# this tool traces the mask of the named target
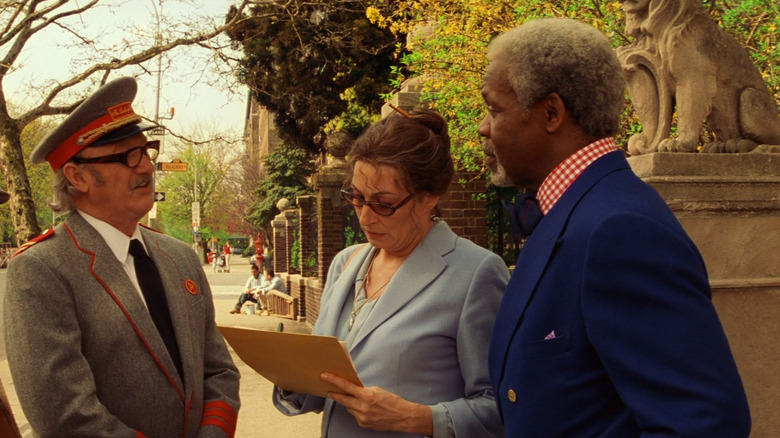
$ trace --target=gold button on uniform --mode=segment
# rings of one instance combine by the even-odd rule
[[[517,400],[517,395],[515,391],[511,389],[509,389],[507,393],[507,397],[508,399],[511,403],[515,403]]]

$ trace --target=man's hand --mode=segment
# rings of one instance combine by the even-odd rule
[[[328,397],[345,407],[350,414],[354,416],[360,426],[378,430],[388,430],[427,435],[433,435],[433,416],[430,407],[410,402],[379,387],[360,387],[344,379],[329,373],[322,373],[321,379],[338,387],[341,392],[329,392]]]

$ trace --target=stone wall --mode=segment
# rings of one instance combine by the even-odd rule
[[[776,372],[780,361],[780,344],[776,339],[780,309],[780,153],[752,153],[743,154],[669,154],[657,153],[628,158],[633,170],[661,194],[698,247],[706,263],[713,292],[713,301],[726,332],[748,395],[753,421],[752,437],[780,437],[780,418],[775,405],[780,398],[780,375]]]

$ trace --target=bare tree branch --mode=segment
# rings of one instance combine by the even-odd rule
[[[71,106],[59,107],[51,107],[51,102],[66,90],[81,83],[95,74],[101,72],[107,73],[128,66],[141,64],[152,59],[158,55],[178,47],[198,44],[216,37],[243,19],[241,14],[236,14],[233,19],[209,32],[189,37],[179,38],[167,43],[151,47],[124,59],[115,59],[109,62],[95,64],[68,80],[61,82],[52,88],[41,104],[19,117],[23,125],[39,117],[46,115],[67,114],[62,109],[67,110]],[[239,8],[245,7],[248,1],[244,0]],[[100,83],[105,83],[106,75]]]

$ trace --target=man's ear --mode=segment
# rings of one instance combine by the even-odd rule
[[[86,171],[81,167],[71,162],[67,162],[62,169],[65,176],[73,187],[82,193],[86,193],[89,185],[89,179],[90,177]]]
[[[543,101],[543,105],[545,112],[545,128],[548,134],[556,132],[563,124],[567,111],[568,111],[561,97],[558,93],[550,93]]]

